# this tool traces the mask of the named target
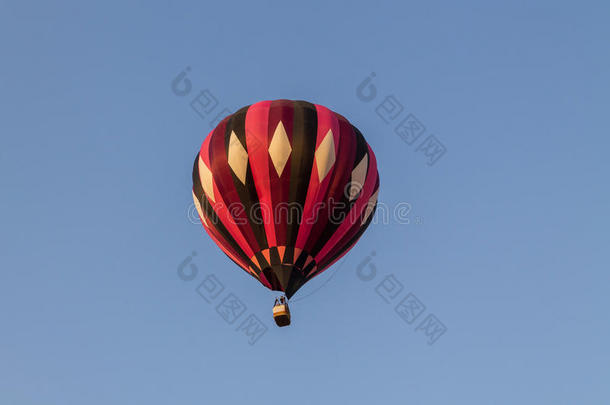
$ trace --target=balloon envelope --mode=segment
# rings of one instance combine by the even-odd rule
[[[243,108],[226,118],[206,137],[194,162],[193,175],[193,197],[203,226],[209,235],[228,257],[268,288],[284,292],[289,298],[306,282],[322,272],[346,253],[356,242],[370,223],[376,208],[379,183],[375,155],[358,129],[340,115],[322,106],[302,101],[276,100],[259,102]]]

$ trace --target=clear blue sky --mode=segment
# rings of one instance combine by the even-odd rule
[[[305,404],[605,404],[610,403],[609,193],[608,182],[610,60],[608,2],[395,2],[264,1],[236,3],[104,2],[100,5],[15,1],[0,2],[0,189],[0,404]],[[363,132],[377,155],[381,180],[380,200],[390,206],[408,202],[410,223],[373,224],[336,272],[331,269],[299,291],[292,307],[294,325],[280,330],[273,324],[270,311],[274,295],[234,266],[189,217],[192,159],[210,128],[188,103],[202,89],[208,89],[230,110],[264,99],[303,99],[322,104],[348,117]],[[409,146],[374,111],[388,94],[405,106],[399,121],[411,112],[426,126],[426,134]],[[425,305],[425,312],[410,325],[398,316],[393,307],[410,292]],[[227,324],[215,307],[231,292],[248,308],[234,324]],[[238,325],[250,313],[261,319],[269,329],[252,346]],[[448,150],[432,167],[417,145],[432,133]],[[195,289],[211,273],[226,287],[217,300],[208,304]],[[448,329],[432,346],[418,324],[431,313]],[[375,289],[391,273],[405,288],[388,304]],[[171,91],[171,80],[189,65],[192,93],[181,98]],[[356,86],[373,71],[377,97],[367,104],[356,96]],[[193,252],[198,274],[194,281],[181,281],[175,269]],[[361,281],[355,270],[374,250],[376,254],[363,268],[378,270],[373,281]]]

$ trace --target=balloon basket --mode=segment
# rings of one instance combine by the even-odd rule
[[[274,320],[278,327],[282,327],[290,325],[291,317],[289,308],[287,300],[284,296],[279,296],[281,297],[276,298],[275,303],[273,309],[273,314]]]

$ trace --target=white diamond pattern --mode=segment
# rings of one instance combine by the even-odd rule
[[[203,188],[205,193],[212,202],[215,202],[214,190],[213,185],[213,179],[212,174],[209,168],[208,168],[200,157],[198,163],[199,173]]]
[[[316,151],[315,156],[318,174],[319,181],[322,182],[334,164],[336,160],[334,139],[333,135],[332,130],[329,129],[323,140]]]
[[[231,168],[238,179],[245,185],[248,165],[248,155],[235,133],[232,131],[229,141],[228,152],[228,163]]]
[[[361,224],[364,224],[373,211],[377,201],[378,195],[379,190],[377,190],[371,197],[367,203],[365,210],[365,214]]]
[[[280,121],[274,132],[268,151],[277,173],[281,177],[292,150],[288,137],[282,122]]]
[[[353,200],[358,194],[361,190],[364,184],[368,167],[368,156],[366,153],[365,155],[355,168],[353,170],[351,176],[351,180],[349,192],[349,201]]]

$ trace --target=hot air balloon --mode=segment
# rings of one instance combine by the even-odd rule
[[[230,259],[266,287],[286,294],[276,300],[273,313],[278,327],[290,324],[288,301],[305,283],[324,271],[351,249],[372,221],[377,203],[379,180],[375,156],[360,131],[345,118],[323,106],[303,101],[276,100],[260,102],[244,107],[223,119],[206,137],[195,159],[193,171],[193,198],[203,227],[214,241]]]

